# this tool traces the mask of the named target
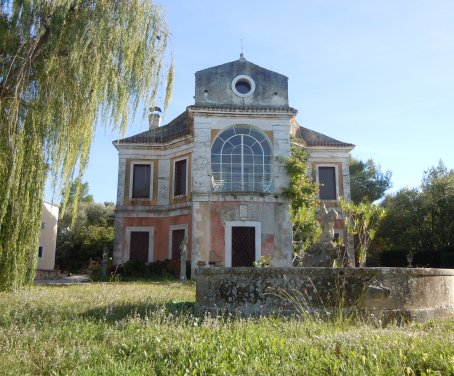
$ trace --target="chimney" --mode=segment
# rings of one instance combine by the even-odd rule
[[[158,107],[153,107],[155,108],[150,108],[149,121],[149,129],[152,129],[160,127],[161,117],[162,112],[160,108]]]

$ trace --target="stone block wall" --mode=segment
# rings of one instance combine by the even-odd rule
[[[336,313],[340,309],[346,313],[354,311],[386,322],[395,318],[418,321],[439,317],[454,316],[454,270],[442,269],[371,268],[271,268],[200,268],[196,270],[196,305],[198,313],[229,313],[241,316],[275,314],[319,314],[324,316]]]

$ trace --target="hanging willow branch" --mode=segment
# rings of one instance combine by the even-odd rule
[[[11,0],[2,2],[0,18],[0,290],[15,289],[30,283],[34,277],[44,185],[48,173],[54,178],[54,183],[67,187],[63,209],[69,196],[69,189],[73,180],[79,181],[87,165],[90,147],[98,119],[124,132],[133,108],[133,115],[140,102],[151,103],[161,80],[160,69],[165,53],[169,34],[160,8],[148,0],[58,0],[38,1]],[[169,94],[172,87],[167,85]]]

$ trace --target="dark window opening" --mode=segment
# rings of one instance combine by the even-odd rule
[[[175,162],[174,181],[174,196],[179,196],[184,195],[186,194],[186,190],[187,160],[186,159]]]
[[[244,80],[240,80],[235,83],[235,87],[237,91],[241,94],[246,94],[250,92],[251,90],[251,85],[248,81]]]
[[[149,259],[148,260],[149,246],[149,231],[132,231],[130,235],[130,251],[129,260],[138,261],[148,263]]]
[[[181,251],[180,247],[185,237],[185,229],[180,229],[178,230],[172,230],[172,253],[171,258],[176,260],[180,260],[181,258]]]
[[[38,251],[38,257],[41,258],[43,257],[43,246],[39,246]]]
[[[232,267],[252,267],[255,260],[255,227],[232,227]]]
[[[320,200],[335,200],[337,197],[336,190],[335,167],[319,167],[318,171],[319,173],[320,195]]]
[[[132,194],[132,198],[150,198],[151,184],[151,166],[148,164],[133,164],[133,181]]]

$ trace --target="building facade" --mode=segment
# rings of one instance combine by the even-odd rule
[[[59,207],[43,201],[42,208],[41,228],[38,252],[38,257],[37,270],[54,270],[55,264],[55,259],[56,243]]]
[[[289,200],[281,194],[289,183],[284,158],[290,155],[291,135],[294,141],[309,151],[312,177],[321,184],[320,198],[334,208],[340,196],[350,200],[348,161],[353,145],[341,142],[297,125],[296,110],[288,105],[288,77],[255,65],[242,56],[238,60],[195,73],[195,104],[187,107],[183,113],[166,125],[161,126],[159,109],[150,114],[150,130],[113,142],[119,153],[118,185],[115,230],[114,264],[122,264],[130,260],[149,262],[166,259],[180,259],[180,245],[186,242],[193,268],[205,265],[250,266],[262,256],[270,256],[271,264],[277,266],[290,266],[292,255],[292,227],[289,211]],[[344,224],[339,220],[336,231],[341,232]]]

